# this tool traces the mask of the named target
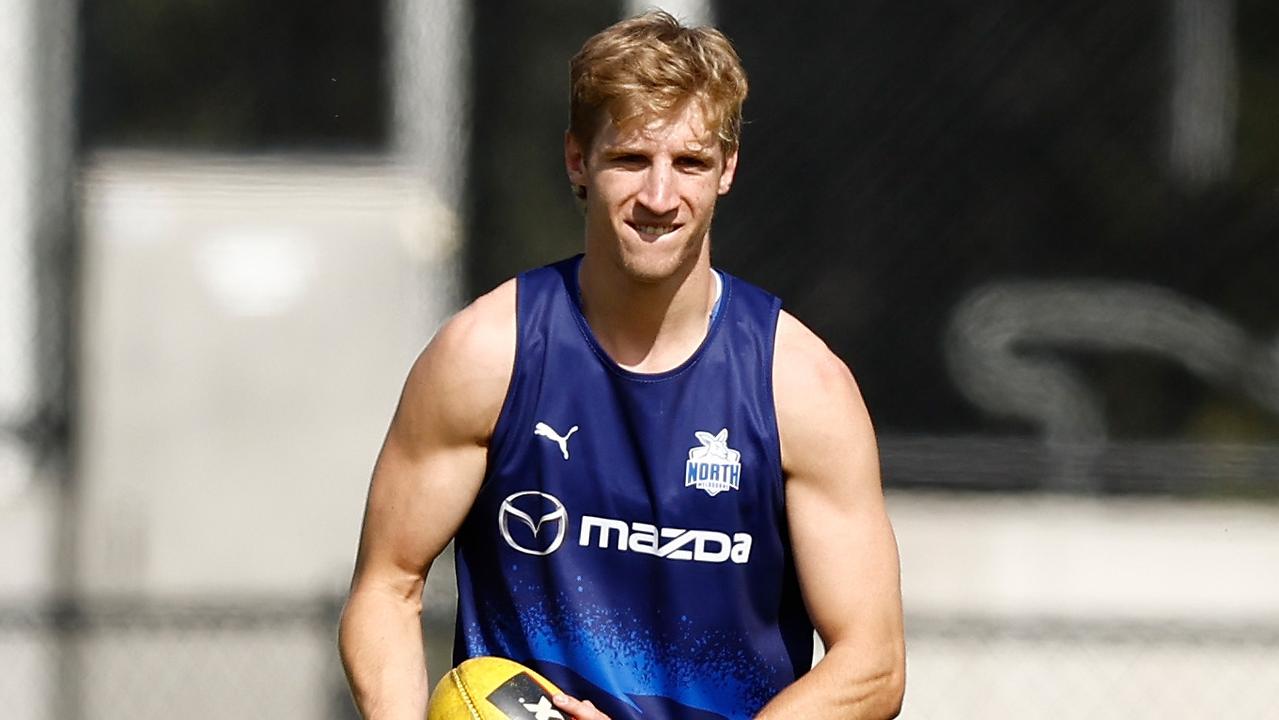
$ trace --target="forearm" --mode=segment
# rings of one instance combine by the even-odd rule
[[[757,720],[788,720],[792,718],[820,717],[835,720],[876,720],[896,717],[900,711],[904,688],[904,664],[899,649],[871,652],[845,645],[832,647],[812,670],[775,697],[757,716]]]
[[[421,607],[419,603],[390,593],[368,590],[352,592],[342,616],[339,632],[339,645],[342,660],[357,708],[365,720],[421,720],[425,717],[428,685],[420,622]]]

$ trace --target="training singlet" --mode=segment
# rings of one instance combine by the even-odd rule
[[[577,257],[522,274],[517,281],[517,346],[512,380],[490,444],[485,481],[455,541],[459,601],[454,660],[494,654],[527,664],[576,697],[590,700],[614,720],[748,718],[811,666],[813,631],[799,592],[789,544],[772,385],[773,344],[780,304],[773,296],[723,272],[719,308],[699,349],[679,367],[659,374],[634,374],[613,362],[594,338],[578,303]],[[560,716],[531,705],[529,717],[544,720]]]

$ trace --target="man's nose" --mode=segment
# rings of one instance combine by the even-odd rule
[[[665,215],[678,210],[678,195],[674,186],[673,168],[656,162],[646,170],[644,180],[638,200],[646,209],[656,215]]]

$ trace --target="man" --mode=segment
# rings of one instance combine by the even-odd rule
[[[768,294],[711,268],[709,230],[717,197],[728,192],[735,176],[745,76],[730,43],[712,28],[687,29],[660,11],[622,22],[589,39],[572,63],[572,109],[564,151],[569,179],[585,208],[585,254],[520,276],[477,300],[446,323],[415,363],[373,473],[355,576],[341,626],[341,650],[357,703],[367,718],[423,718],[428,686],[419,626],[421,588],[433,560],[455,538],[460,602],[454,659],[497,654],[531,665],[572,695],[555,699],[559,714],[581,720],[640,718],[879,718],[897,715],[903,692],[904,664],[897,550],[883,502],[873,431],[853,379],[842,362]],[[814,626],[826,645],[826,656],[810,671]]]

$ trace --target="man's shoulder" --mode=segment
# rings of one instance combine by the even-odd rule
[[[513,351],[515,342],[516,314],[515,310],[516,294],[516,279],[511,279],[476,299],[446,321],[428,345],[427,352],[441,355],[443,359],[454,359],[466,363],[479,363],[482,367],[488,364],[483,362],[493,356],[501,356]]]
[[[782,450],[783,469],[788,476],[820,480],[838,480],[842,474],[827,472],[826,458],[872,452],[875,444],[873,427],[859,389],[848,366],[814,333],[791,315],[783,312],[779,319],[774,362],[774,398]]]
[[[827,345],[819,336],[792,315],[782,310],[778,318],[774,354],[774,381],[779,391],[790,391],[800,395],[837,385],[853,384],[852,376],[847,366]]]
[[[472,302],[444,323],[415,362],[406,385],[404,401],[410,411],[423,410],[442,418],[459,434],[481,442],[490,434],[500,411],[513,370],[516,341],[515,298],[515,280],[510,280]]]

